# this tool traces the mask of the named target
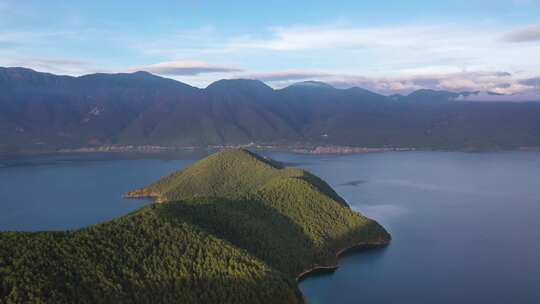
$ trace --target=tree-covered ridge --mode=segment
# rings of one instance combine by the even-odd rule
[[[389,242],[390,236],[380,225],[354,211],[321,179],[301,169],[287,168],[275,161],[263,158],[246,150],[224,150],[196,163],[192,166],[162,179],[139,193],[157,192],[166,202],[149,205],[133,213],[109,222],[73,232],[52,232],[30,233],[6,232],[0,234],[0,302],[134,302],[229,303],[293,303],[302,302],[295,280],[301,273],[318,266],[336,265],[336,253],[343,249],[358,245],[381,245]]]
[[[159,209],[162,214],[172,220],[183,220],[196,224],[204,230],[241,248],[263,261],[272,268],[286,274],[292,279],[302,272],[315,266],[336,265],[336,252],[341,249],[361,244],[372,245],[381,245],[389,242],[389,236],[385,230],[374,221],[359,216],[353,210],[329,212],[328,206],[322,206],[320,212],[315,208],[305,208],[279,206],[281,202],[276,202],[277,208],[270,206],[264,200],[227,200],[216,198],[200,198],[183,201],[161,204]],[[304,208],[306,213],[302,215],[299,211]],[[321,202],[313,202],[314,207]],[[332,218],[326,218],[330,212]]]
[[[265,159],[246,150],[234,149],[229,150],[223,150],[206,158],[183,170],[174,173],[154,183],[147,187],[149,191],[158,193],[166,200],[174,200],[194,196],[205,196],[236,197],[243,196],[254,191],[258,187],[268,180],[272,178],[280,172],[281,164]]]
[[[319,178],[304,170],[297,168],[289,168],[274,160],[268,159],[244,149],[225,149],[206,158],[183,170],[175,172],[168,176],[163,178],[143,189],[147,192],[158,194],[164,201],[178,200],[193,197],[213,197],[236,198],[254,195],[267,184],[276,179],[294,178],[303,179],[340,203],[346,205],[345,201],[327,184]]]
[[[248,253],[184,220],[176,213],[174,221],[163,215],[163,206],[154,204],[121,218],[74,232],[46,232],[32,233],[6,232],[0,233],[0,303],[297,303],[301,301],[294,280],[268,267],[264,262]]]
[[[375,244],[387,242],[390,236],[375,222],[350,209],[346,202],[324,181],[303,169],[285,167],[281,163],[260,156],[244,149],[225,149],[180,171],[174,173],[142,189],[142,193],[156,193],[162,202],[183,200],[184,204],[167,207],[175,210],[181,215],[190,217],[191,221],[243,248],[249,248],[251,253],[269,263],[270,266],[294,276],[313,265],[335,264],[336,248],[342,248],[364,242]],[[230,223],[231,218],[239,219]]]

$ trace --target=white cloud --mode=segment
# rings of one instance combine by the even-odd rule
[[[332,25],[328,26],[319,26],[311,27],[307,26],[285,27],[275,27],[270,29],[270,38],[254,38],[248,35],[235,38],[226,45],[226,48],[233,50],[250,49],[262,49],[278,51],[286,51],[320,49],[351,48],[355,47],[396,46],[410,45],[420,41],[424,37],[433,32],[437,28],[424,26],[403,26],[381,27],[353,27],[335,26]]]
[[[530,91],[532,92],[527,92],[508,94],[496,94],[485,92],[480,92],[476,94],[472,94],[467,96],[461,96],[456,100],[467,101],[495,101],[506,102],[510,101],[517,102],[540,101],[540,92],[536,92]]]
[[[175,61],[169,61],[140,67],[136,68],[136,69],[150,72],[163,75],[182,76],[193,76],[206,73],[220,73],[239,72],[243,70],[241,69],[227,66],[217,65],[210,64],[202,61],[184,60],[177,60]]]
[[[21,65],[51,72],[74,74],[104,71],[146,70],[200,86],[204,86],[220,78],[237,77],[257,78],[268,82],[275,87],[282,87],[301,80],[322,80],[338,87],[359,86],[383,93],[408,92],[422,87],[447,90],[490,91],[501,93],[514,93],[529,90],[518,80],[534,77],[540,69],[540,43],[508,43],[503,37],[503,33],[518,33],[524,29],[495,23],[463,24],[399,24],[367,27],[341,23],[311,26],[307,25],[270,27],[266,32],[246,30],[229,36],[211,26],[188,29],[166,31],[157,36],[133,35],[89,29],[71,29],[59,31],[27,32],[0,31],[0,65]],[[102,44],[109,51],[92,53],[94,63],[78,64],[81,46]],[[57,46],[60,40],[77,53],[59,56]],[[200,61],[178,60],[174,58],[196,58]],[[144,65],[150,62],[158,64]]]
[[[217,28],[205,27],[178,31],[173,34],[160,37],[146,37],[126,38],[127,45],[136,51],[149,56],[159,56],[166,60],[170,58],[191,58],[196,57],[213,62],[225,62],[236,61],[247,67],[267,69],[272,64],[284,69],[327,68],[339,69],[343,72],[377,74],[415,73],[422,74],[427,72],[446,73],[468,70],[524,70],[540,68],[540,62],[531,62],[540,51],[540,45],[532,45],[508,44],[500,39],[502,33],[508,30],[507,26],[490,24],[473,25],[444,24],[434,25],[413,25],[401,24],[369,27],[335,24],[308,26],[271,27],[265,32],[251,33],[247,31],[243,34],[230,36],[224,35]]]
[[[406,93],[419,89],[427,88],[428,89],[458,91],[491,91],[501,93],[512,93],[526,89],[517,81],[511,73],[504,71],[456,72],[435,73],[432,71],[422,73],[406,74],[399,74],[381,77],[352,74],[329,71],[297,70],[287,70],[259,73],[248,73],[234,75],[240,77],[253,78],[269,82],[274,87],[282,87],[287,86],[295,82],[305,80],[316,80],[326,82],[334,86],[341,88],[345,88],[357,86],[372,90],[383,94]]]
[[[262,81],[266,81],[273,82],[280,81],[303,80],[317,78],[325,78],[333,75],[333,74],[321,72],[312,71],[296,70],[288,70],[286,71],[264,72],[245,74],[241,76],[243,77],[253,79],[257,79]]]
[[[384,76],[400,74],[407,75],[415,75],[439,73],[457,73],[463,71],[488,70],[531,71],[540,69],[540,61],[534,60],[540,52],[540,45],[505,44],[500,38],[506,27],[502,25],[485,24],[471,25],[441,24],[443,25],[401,25],[366,27],[336,25],[314,26],[273,27],[265,36],[246,35],[231,38],[221,47],[221,51],[233,54],[246,54],[248,59],[253,54],[264,55],[270,58],[279,56],[290,60],[294,63],[303,62],[308,64],[300,68],[318,66],[318,68],[327,67],[349,73],[361,73],[372,76]]]
[[[79,75],[97,71],[93,62],[85,60],[70,58],[62,58],[52,57],[36,58],[13,49],[0,49],[0,66],[13,67],[24,67],[33,69],[39,71],[67,75]]]

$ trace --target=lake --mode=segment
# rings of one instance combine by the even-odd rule
[[[448,152],[397,152],[356,154],[336,156],[268,152],[262,153],[291,165],[303,167],[323,178],[357,210],[383,224],[394,237],[389,247],[347,255],[340,260],[340,267],[335,273],[309,277],[299,285],[310,303],[540,303],[540,204],[540,152],[510,152],[476,153]],[[205,156],[197,154],[147,155],[120,154],[54,155],[0,160],[0,230],[22,230],[27,231],[73,229],[105,221],[139,208],[148,201],[122,200],[122,192],[142,186]]]

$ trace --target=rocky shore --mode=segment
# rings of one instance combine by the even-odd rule
[[[140,188],[142,189],[138,189],[126,192],[123,196],[124,198],[129,199],[152,199],[159,203],[164,201],[163,197],[158,193],[145,188]]]

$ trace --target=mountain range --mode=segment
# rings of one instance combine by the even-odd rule
[[[181,147],[246,144],[250,142],[283,146],[316,145],[339,145],[369,147],[402,147],[455,149],[468,148],[512,148],[526,146],[540,146],[540,102],[469,102],[461,98],[478,92],[456,92],[425,90],[419,90],[407,95],[384,96],[361,88],[338,89],[324,83],[312,81],[298,83],[282,89],[274,89],[260,81],[244,79],[220,80],[202,89],[145,72],[110,74],[100,73],[76,77],[37,72],[26,68],[0,68],[0,151],[7,152],[33,151],[105,145],[153,145]]]

